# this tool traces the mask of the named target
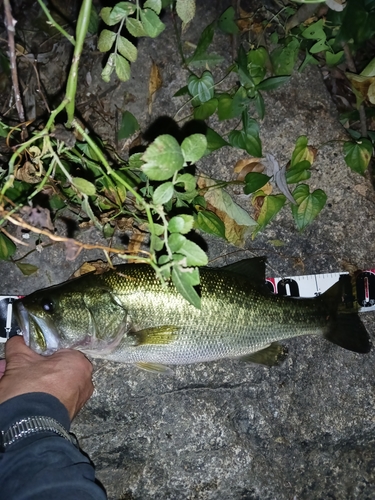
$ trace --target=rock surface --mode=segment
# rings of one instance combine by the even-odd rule
[[[374,351],[365,356],[343,350],[320,338],[301,338],[288,341],[289,356],[283,365],[271,369],[232,361],[176,367],[172,376],[153,375],[136,368],[95,360],[95,394],[72,425],[82,447],[95,463],[98,477],[106,487],[110,500],[192,499],[209,500],[371,499],[375,497],[375,434]],[[210,258],[217,266],[252,255],[267,255],[271,276],[307,274],[375,267],[375,195],[368,180],[351,172],[344,163],[340,142],[331,142],[320,148],[313,170],[310,186],[324,189],[328,196],[328,205],[314,223],[302,233],[298,233],[286,208],[254,241],[248,239],[243,250],[231,247],[213,238],[207,239]],[[266,95],[266,117],[261,126],[263,150],[272,154],[283,164],[289,159],[298,135],[306,134],[313,145],[346,139],[318,69],[312,67],[302,74],[295,74],[287,86]],[[126,107],[145,124],[152,119],[147,116],[147,82],[152,58],[162,69],[164,85],[156,96],[152,116],[174,115],[184,99],[170,99],[174,92],[186,84],[188,72],[180,68],[177,49],[173,41],[173,27],[167,15],[167,29],[158,39],[141,41],[139,59],[132,67],[133,81],[118,86],[107,111],[112,114],[114,104],[130,93],[133,97]],[[103,257],[99,253],[83,251],[74,262],[66,261],[63,247],[58,244],[27,256],[27,262],[38,265],[40,272],[25,279],[12,263],[0,262],[2,293],[23,293],[66,280],[82,262]],[[201,163],[200,168],[219,177],[228,177],[242,152],[224,148]],[[197,41],[196,35],[215,15],[214,8],[200,8],[194,23],[184,36],[187,41]],[[228,38],[218,35],[214,50],[225,55],[229,63],[230,44]],[[99,79],[101,69],[97,58],[91,69],[93,93],[96,85],[106,87]],[[86,241],[99,241],[97,230],[91,229],[79,236]],[[374,332],[372,313],[363,317],[372,336]],[[107,127],[102,134],[113,140],[113,127]],[[275,247],[271,240],[280,240],[284,246]]]

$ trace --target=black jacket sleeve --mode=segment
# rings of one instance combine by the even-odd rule
[[[0,495],[2,499],[13,500],[105,500],[107,497],[102,487],[96,482],[93,464],[79,449],[67,440],[51,431],[37,433],[21,439],[0,452]],[[68,432],[71,424],[66,407],[57,398],[45,393],[31,393],[19,396],[0,404],[0,431],[5,431],[13,424],[23,418],[34,416],[52,417],[65,427]]]

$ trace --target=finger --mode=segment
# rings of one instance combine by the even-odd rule
[[[22,336],[17,335],[11,338],[6,342],[5,347],[5,357],[8,362],[13,358],[20,355],[25,355],[32,358],[39,358],[39,355],[33,351],[26,345]]]

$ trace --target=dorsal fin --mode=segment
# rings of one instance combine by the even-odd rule
[[[223,271],[234,273],[239,275],[255,284],[259,284],[264,285],[265,281],[265,277],[266,257],[256,257],[242,260],[232,264],[230,264],[221,268]]]

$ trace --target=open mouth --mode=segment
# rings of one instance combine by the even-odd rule
[[[60,345],[58,332],[52,322],[49,318],[42,318],[35,315],[26,309],[22,302],[23,301],[17,301],[15,309],[17,320],[26,344],[39,354],[51,354],[61,347]]]

